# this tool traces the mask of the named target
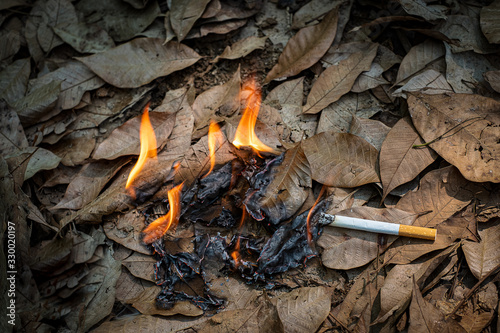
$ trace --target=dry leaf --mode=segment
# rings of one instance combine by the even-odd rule
[[[445,49],[442,43],[434,41],[429,39],[424,42],[413,47],[410,50],[405,56],[402,61],[399,68],[395,84],[398,84],[414,75],[423,69],[428,65],[445,55]]]
[[[50,151],[43,148],[33,147],[27,147],[23,152],[24,159],[28,158],[27,166],[24,175],[24,180],[28,179],[35,175],[38,171],[45,170],[50,170],[56,168],[62,160],[61,158]]]
[[[119,88],[135,88],[146,84],[159,77],[168,75],[174,72],[190,66],[198,61],[200,57],[197,53],[187,46],[172,42],[163,45],[163,39],[143,38],[138,38],[109,50],[87,57],[76,57],[103,79],[107,82]]]
[[[333,227],[327,227],[316,243],[323,248],[321,259],[324,265],[329,268],[346,270],[362,266],[368,263],[374,259],[379,255],[381,250],[378,244],[379,234]],[[335,213],[341,216],[347,216],[365,219],[410,225],[415,221],[417,215],[396,209],[378,209],[370,207],[356,207]],[[386,241],[388,245],[395,241],[397,237],[393,236],[388,236]]]
[[[403,8],[408,14],[421,17],[428,21],[432,21],[440,19],[446,19],[445,12],[447,8],[443,6],[439,5],[429,5],[423,0],[397,0],[402,6]]]
[[[334,1],[330,0],[312,0],[303,6],[294,14],[291,29],[299,29],[304,27],[310,24],[319,18],[340,5],[345,2],[342,0],[338,0]]]
[[[424,143],[418,134],[408,118],[403,118],[397,122],[388,134],[382,145],[380,152],[380,174],[383,187],[383,191],[382,202],[393,189],[412,180],[438,157],[429,147],[411,148],[415,145]]]
[[[381,148],[383,142],[390,130],[390,128],[380,121],[376,120],[368,119],[353,117],[353,120],[351,124],[350,133],[358,136],[364,139],[379,151]]]
[[[432,69],[429,69],[413,77],[403,86],[395,91],[394,90],[393,96],[403,97],[405,98],[408,96],[403,92],[419,92],[427,94],[444,94],[453,93],[453,90],[444,76],[444,75],[439,72]]]
[[[329,186],[344,187],[355,187],[370,183],[379,181],[377,165],[378,151],[363,139],[357,136],[346,133],[324,132],[303,141],[302,145],[308,161],[309,161],[311,168],[312,179]]]
[[[210,282],[211,286],[210,291],[215,296],[225,299],[225,309],[230,310],[236,310],[254,308],[256,299],[264,293],[258,290],[238,279],[230,277],[222,277],[213,280]]]
[[[376,55],[378,44],[373,44],[364,52],[358,52],[354,53],[344,60],[340,61],[337,65],[333,65],[327,68],[318,78],[314,83],[307,98],[307,102],[303,109],[303,113],[317,113],[325,108],[332,103],[336,101],[345,94],[350,91],[357,77],[364,71],[369,70],[372,62]]]
[[[154,275],[154,264],[158,261],[151,255],[146,255],[138,252],[134,252],[134,253],[123,260],[122,259],[122,263],[134,276],[150,282],[156,282]]]
[[[24,149],[28,147],[28,142],[18,116],[16,112],[7,106],[4,101],[0,101],[0,133],[3,133],[0,137],[0,152],[3,159],[18,155]]]
[[[148,1],[146,8],[139,10],[127,4],[125,4],[120,0],[109,0],[102,2],[97,2],[93,0],[84,0],[77,3],[76,9],[84,15],[88,24],[96,22],[107,31],[114,41],[119,42],[129,40],[141,32],[153,22],[161,13],[157,1]]]
[[[188,329],[195,325],[209,320],[210,319],[204,316],[197,319],[186,321],[184,317],[176,318],[167,318],[145,315],[134,315],[132,316],[126,316],[105,322],[98,327],[92,330],[92,333],[97,333],[120,332],[126,333],[149,332],[153,332],[158,333],[165,332],[165,330],[174,331],[180,331]]]
[[[117,282],[116,287],[116,300],[125,303],[130,303],[130,300],[138,296],[142,293],[148,288],[153,287],[155,283],[137,278],[130,273],[126,268],[122,267],[120,276]]]
[[[426,142],[435,141],[428,145],[450,163],[456,166],[467,179],[477,182],[500,182],[500,175],[493,171],[500,169],[500,150],[498,150],[500,137],[500,116],[497,111],[500,107],[500,103],[492,99],[478,95],[460,94],[450,95],[420,95],[410,96],[408,100],[409,110],[415,127]]]
[[[125,155],[139,155],[140,149],[140,135],[139,135],[141,119],[140,115],[129,120],[112,132],[105,140],[98,144],[93,153],[92,158],[97,160],[102,159],[112,160]],[[153,112],[149,112],[150,121],[157,139],[157,147],[151,147],[161,150],[167,141],[174,127],[175,115],[167,113]]]
[[[54,32],[66,43],[72,46],[76,50],[81,53],[98,53],[109,49],[115,46],[113,39],[108,34],[108,33],[96,24],[88,24],[80,22],[70,22],[72,23],[53,27]]]
[[[480,23],[481,29],[488,41],[493,44],[493,43],[500,44],[500,24],[498,20],[500,13],[500,3],[494,1],[489,5],[481,8],[480,17]]]
[[[495,313],[494,309],[498,306],[498,292],[494,282],[489,282],[488,284],[476,292],[477,301],[471,302],[469,301],[461,318],[459,324],[464,328],[466,332],[477,333],[483,332],[488,326],[491,327],[491,323],[494,317]]]
[[[21,99],[25,94],[27,87],[29,75],[31,69],[30,62],[30,58],[26,58],[17,60],[0,72],[0,98],[3,98],[11,107],[15,104],[17,100]]]
[[[94,149],[96,143],[96,139],[98,131],[95,127],[91,129],[83,130],[72,132],[59,141],[59,142],[51,147],[52,152],[61,158],[61,163],[67,166],[74,166],[83,163],[90,155]],[[78,147],[78,149],[73,149],[73,147]]]
[[[483,74],[486,80],[496,92],[500,92],[500,71],[489,71]]]
[[[303,70],[308,68],[317,62],[326,52],[334,40],[337,28],[338,18],[338,10],[331,10],[323,19],[320,24],[314,26],[302,28],[288,42],[279,58],[277,63],[268,74],[265,80],[265,83],[271,82],[272,80],[297,75]]]
[[[429,172],[421,179],[418,191],[408,193],[397,203],[396,208],[406,211],[422,214],[416,221],[414,225],[424,227],[434,227],[444,221],[469,204],[474,194],[466,188],[468,183],[461,175],[455,167],[451,166]]]
[[[493,269],[500,264],[500,258],[498,255],[500,248],[500,224],[498,220],[490,223],[480,224],[478,227],[478,233],[482,240],[478,243],[468,241],[463,244],[463,250],[469,267],[471,271],[477,279],[480,279],[487,275]]]
[[[58,98],[61,91],[61,81],[55,80],[45,85],[40,85],[33,89],[29,89],[26,95],[22,98],[15,101],[13,107],[17,110],[20,120],[24,126],[29,126],[41,121],[46,120],[53,116],[51,112],[51,108]]]
[[[105,222],[103,226],[107,237],[116,242],[126,247],[135,251],[146,255],[150,255],[150,251],[146,248],[142,242],[142,231],[145,226],[145,217],[134,209],[111,222]]]
[[[186,37],[196,21],[201,17],[206,7],[210,0],[171,0],[170,13],[170,22],[179,42],[183,40]]]
[[[236,42],[231,46],[227,46],[221,55],[216,57],[212,62],[216,62],[220,59],[232,59],[230,60],[238,59],[244,57],[249,54],[255,50],[260,49],[264,49],[266,41],[269,37],[261,37],[251,36],[244,39],[240,40]]]

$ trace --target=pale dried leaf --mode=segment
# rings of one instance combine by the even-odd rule
[[[402,6],[403,8],[408,14],[421,17],[428,21],[432,21],[440,19],[446,19],[445,12],[447,8],[443,6],[437,5],[429,5],[423,0],[397,0]]]
[[[132,88],[139,87],[146,84],[159,77],[168,75],[174,72],[190,66],[198,61],[200,57],[197,53],[187,46],[181,44],[170,42],[163,46],[163,39],[143,38],[138,38],[112,49],[90,56],[77,58],[108,83],[121,88]]]
[[[423,69],[428,65],[445,55],[445,49],[442,43],[434,41],[429,39],[424,42],[413,47],[410,50],[405,56],[402,61],[399,68],[395,84],[398,84],[414,75]]]
[[[131,119],[113,131],[110,136],[100,143],[97,146],[93,153],[92,158],[97,160],[102,159],[112,160],[125,155],[139,155],[140,151],[140,139],[141,115]],[[150,148],[161,150],[167,141],[174,127],[175,119],[175,115],[167,113],[155,112],[149,112],[150,121],[157,139],[157,146]]]
[[[489,71],[483,74],[486,80],[496,92],[500,92],[500,71]]]
[[[133,299],[129,300],[133,307],[140,311],[142,314],[151,315],[155,315],[170,316],[178,314],[181,314],[185,316],[193,316],[191,317],[199,316],[203,314],[203,310],[197,307],[188,301],[182,301],[176,302],[174,306],[170,309],[162,309],[156,306],[156,297],[162,289],[160,286],[153,286],[146,289],[139,295]]]
[[[393,96],[404,97],[406,98],[408,96],[404,92],[420,92],[426,94],[444,94],[453,93],[453,90],[444,76],[444,75],[439,72],[432,69],[428,69],[417,75],[412,77],[405,85],[393,92]]]
[[[238,279],[230,277],[221,277],[210,282],[211,286],[210,290],[213,295],[225,299],[227,303],[225,303],[225,309],[230,310],[248,309],[255,307],[254,302],[262,293],[251,286]]]
[[[324,265],[329,268],[346,270],[362,266],[368,263],[377,257],[380,253],[379,245],[377,241],[379,234],[375,233],[332,227],[327,227],[316,243],[323,248],[321,259]],[[378,209],[370,207],[356,207],[335,213],[341,216],[346,216],[379,221],[410,225],[415,221],[417,215],[396,209]],[[388,236],[386,241],[388,245],[395,241],[397,237],[393,236]]]
[[[302,108],[304,113],[317,113],[325,108],[332,103],[336,101],[350,90],[356,79],[363,71],[369,70],[372,62],[376,54],[378,45],[373,43],[367,51],[354,53],[344,60],[340,61],[337,65],[333,65],[324,70],[314,83],[308,96],[306,105]]]
[[[469,204],[474,195],[466,188],[467,182],[455,167],[451,166],[440,169],[434,170],[428,173],[421,179],[418,191],[408,193],[397,203],[396,208],[410,212],[414,212],[419,214],[426,213],[418,218],[414,225],[424,227],[434,227],[444,221]]]
[[[327,199],[330,203],[328,208],[326,209],[325,213],[335,215],[340,211],[355,207],[360,207],[366,204],[375,194],[373,189],[369,187],[364,187],[356,189],[348,189],[336,187],[328,187],[327,190]]]
[[[330,311],[330,292],[325,287],[303,287],[286,294],[279,296],[277,300],[277,306],[279,317],[286,332],[315,332],[326,318]]]
[[[35,175],[38,171],[54,169],[58,166],[62,159],[50,151],[43,148],[33,147],[29,147],[23,150],[23,154],[26,154],[29,159],[25,172],[24,176],[24,180],[28,179]]]
[[[493,269],[500,264],[500,258],[498,255],[500,248],[500,223],[496,221],[491,223],[481,224],[478,227],[478,233],[482,240],[478,243],[468,241],[463,244],[463,249],[469,268],[477,279],[480,279],[487,275]]]
[[[364,139],[379,151],[380,151],[383,142],[390,130],[390,128],[380,121],[376,120],[360,118],[354,117],[351,124],[350,133],[358,136]]]
[[[95,147],[98,130],[95,128],[83,130],[72,132],[63,138],[56,144],[51,147],[52,152],[61,158],[61,163],[67,166],[75,166],[84,163],[87,158],[89,158]],[[78,147],[78,149],[74,149],[73,147]]]
[[[170,15],[170,22],[179,42],[183,40],[186,37],[196,21],[201,17],[206,7],[210,0],[171,0]]]
[[[109,49],[115,46],[113,39],[108,34],[108,33],[96,24],[88,24],[80,22],[70,22],[72,23],[53,27],[54,32],[66,43],[72,46],[76,50],[81,53],[98,53]]]
[[[93,229],[90,235],[84,233],[76,230],[71,232],[70,234],[73,241],[73,248],[71,249],[70,262],[76,264],[85,263],[91,259],[95,251],[98,246],[104,244],[106,238],[104,233],[101,228],[97,229]]]
[[[186,330],[197,324],[207,321],[210,318],[203,316],[197,319],[186,321],[184,317],[176,318],[166,318],[144,315],[129,316],[118,318],[112,321],[107,321],[90,332],[95,333],[100,333],[119,332],[126,333],[149,332],[161,333],[166,332]]]
[[[478,95],[462,94],[453,94],[449,95],[420,95],[410,96],[408,100],[409,108],[413,123],[423,139],[427,142],[434,140],[429,146],[450,163],[456,166],[467,179],[477,182],[500,182],[500,175],[493,171],[500,169],[500,152],[498,143],[500,139],[500,116],[497,111],[500,107],[500,103],[495,100]]]
[[[50,111],[51,108],[58,99],[61,89],[61,81],[56,80],[44,85],[37,86],[35,89],[30,89],[24,97],[15,101],[13,106],[17,111],[23,125],[28,126],[49,118],[53,115]]]
[[[294,14],[291,29],[299,29],[304,27],[310,24],[316,20],[330,11],[344,3],[344,0],[312,0],[303,6]]]
[[[93,0],[84,0],[77,3],[76,9],[86,17],[86,22],[90,24],[96,22],[107,31],[114,41],[118,42],[131,39],[150,25],[161,12],[157,1],[149,1],[145,8],[138,10],[131,6],[125,4],[120,0],[109,0],[101,2],[97,2]]]
[[[241,19],[243,20],[228,21],[217,23],[211,23],[202,25],[198,30],[193,29],[186,38],[188,39],[199,38],[206,36],[212,33],[217,34],[227,34],[232,31],[236,30],[246,25],[248,21],[247,19]]]
[[[394,189],[399,186],[412,180],[437,158],[437,154],[432,150],[426,146],[419,148],[411,148],[415,145],[424,143],[418,134],[408,118],[403,118],[391,129],[382,145],[380,152],[380,174],[383,187],[383,192],[382,201]]]
[[[296,33],[288,42],[278,60],[278,62],[271,70],[266,77],[265,82],[269,82],[273,80],[296,75],[303,70],[308,68],[317,62],[326,52],[334,40],[337,28],[338,18],[338,10],[331,10],[318,25],[303,28]]]
[[[390,84],[382,75],[385,70],[379,63],[374,62],[368,71],[361,73],[352,86],[351,91],[358,93],[372,89],[384,84]]]
[[[119,218],[112,222],[105,222],[103,226],[107,237],[116,242],[126,247],[142,254],[149,255],[150,251],[146,248],[142,242],[142,231],[145,226],[145,216],[134,210],[132,210]]]
[[[31,68],[29,58],[17,60],[0,72],[0,98],[3,98],[11,107],[15,104],[17,100],[23,98],[27,89],[28,81]]]
[[[481,29],[484,34],[490,43],[494,43],[499,44],[500,42],[500,23],[498,20],[500,13],[500,3],[493,1],[490,5],[482,7],[480,14],[480,23]]]
[[[148,255],[136,252],[135,252],[122,261],[123,266],[125,266],[130,272],[134,276],[150,282],[156,282],[154,275],[154,265],[157,261],[152,255]]]
[[[355,187],[370,183],[379,181],[377,164],[378,152],[376,149],[363,139],[357,136],[347,133],[323,132],[312,137],[302,142],[303,149],[310,164],[311,168],[312,179],[329,186],[346,187]]]
[[[116,287],[116,300],[125,303],[129,303],[129,299],[130,300],[138,296],[142,293],[147,289],[155,285],[155,283],[137,278],[130,273],[125,267],[122,267],[120,276],[117,282]]]
[[[228,59],[232,60],[237,59],[244,57],[249,54],[255,50],[260,49],[264,49],[266,41],[269,37],[261,37],[251,36],[244,39],[238,41],[231,45],[226,47],[221,55],[216,57],[212,62],[216,62],[220,59]]]

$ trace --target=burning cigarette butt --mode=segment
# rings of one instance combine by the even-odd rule
[[[429,228],[412,226],[378,221],[357,218],[344,216],[326,214],[322,213],[319,220],[320,224],[327,224],[331,226],[352,229],[378,233],[380,233],[425,239],[428,240],[436,240],[437,230]]]

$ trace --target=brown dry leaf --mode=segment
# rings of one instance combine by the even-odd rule
[[[382,202],[393,189],[412,180],[437,158],[437,154],[432,150],[426,146],[419,148],[411,148],[415,145],[424,143],[411,123],[410,118],[403,118],[397,122],[388,134],[382,145],[380,152],[380,173],[383,189]]]
[[[452,319],[446,319],[444,314],[436,307],[424,299],[415,280],[413,284],[412,299],[410,307],[410,324],[408,330],[409,333],[414,333],[429,332],[427,333],[439,332],[446,333],[465,332],[462,326]]]
[[[81,164],[89,157],[94,149],[96,143],[96,139],[98,135],[98,131],[95,127],[91,129],[83,130],[73,132],[64,137],[56,144],[51,147],[52,152],[61,158],[61,163],[67,166],[73,166]],[[73,147],[78,147],[78,149],[74,149]]]
[[[183,40],[188,34],[191,29],[195,23],[202,15],[206,7],[210,0],[172,0],[170,8],[170,20],[171,26],[175,33],[179,42]]]
[[[498,71],[489,71],[483,74],[486,80],[496,92],[500,92],[500,70]]]
[[[189,109],[193,105],[195,98],[195,89],[191,88],[183,87],[181,88],[167,91],[160,105],[156,107],[153,111],[155,112],[176,113],[180,112],[182,109],[188,107]]]
[[[53,116],[52,110],[54,105],[58,98],[61,91],[61,81],[55,80],[45,85],[40,85],[33,89],[29,89],[24,97],[15,101],[13,106],[17,111],[23,125],[23,126],[27,126],[35,124],[41,121],[46,120]]]
[[[330,297],[330,292],[327,288],[321,287],[305,287],[296,289],[291,292],[278,297],[276,306],[277,306],[279,317],[283,325],[285,332],[315,332],[327,317],[330,311],[331,304]]]
[[[182,301],[176,302],[172,309],[162,309],[156,306],[156,298],[162,289],[160,286],[153,286],[146,289],[139,295],[133,299],[129,300],[133,307],[140,311],[142,314],[151,315],[155,315],[170,316],[178,314],[181,314],[185,316],[199,316],[205,313],[201,309],[197,307],[188,301]]]
[[[129,162],[130,158],[122,158],[115,161],[98,161],[84,165],[78,174],[72,179],[67,188],[63,199],[55,206],[50,209],[68,209],[77,210],[82,208],[96,198],[108,182],[120,169],[124,165]]]
[[[138,296],[142,293],[148,288],[153,287],[155,283],[137,278],[130,273],[124,266],[121,270],[121,275],[117,281],[116,288],[116,300],[125,303],[130,303],[130,300]]]
[[[498,254],[500,249],[500,224],[498,220],[493,222],[483,223],[478,226],[478,232],[481,239],[479,243],[468,241],[464,243],[462,247],[469,267],[471,271],[477,279],[480,279],[487,275],[493,269],[500,264],[500,258]]]
[[[263,192],[259,192],[260,195],[257,200],[258,208],[264,210],[268,218],[275,223],[290,218],[302,205],[307,198],[308,194],[306,190],[312,186],[310,167],[303,149],[301,145],[297,144],[296,146],[286,151],[284,154],[283,160],[280,165],[273,169],[273,174],[270,182]]]
[[[303,112],[315,114],[322,110],[332,103],[337,101],[345,94],[350,91],[356,79],[362,72],[370,69],[371,64],[377,53],[378,44],[373,44],[365,51],[357,52],[352,54],[346,59],[340,61],[337,65],[333,65],[324,70],[314,83],[308,96],[306,105],[303,108]]]
[[[109,321],[107,321],[91,331],[93,333],[102,333],[117,332],[126,333],[149,332],[159,333],[170,332],[177,332],[191,328],[193,326],[209,320],[210,319],[204,316],[197,319],[186,321],[185,317],[179,316],[180,317],[167,318],[145,315],[135,315],[133,316],[126,316]]]
[[[230,277],[222,277],[213,280],[210,282],[211,286],[210,290],[213,295],[222,298],[226,300],[225,309],[230,310],[236,310],[254,308],[256,299],[264,293],[238,279]]]
[[[30,62],[30,58],[26,58],[17,60],[8,66],[0,72],[0,98],[2,98],[11,106],[13,106],[17,100],[22,98],[24,96],[27,89],[29,74],[31,70]]]
[[[131,256],[129,256],[122,261],[123,266],[125,266],[135,277],[140,278],[144,280],[152,282],[156,282],[154,275],[154,265],[157,261],[151,254],[147,255],[138,252],[134,252]]]
[[[327,14],[319,24],[312,26],[303,28],[296,33],[288,42],[278,60],[278,62],[271,70],[265,79],[265,83],[271,82],[272,80],[297,75],[303,70],[308,68],[320,60],[331,45],[334,39],[337,30],[338,16],[338,11],[334,9]]]
[[[438,95],[426,95],[418,94],[409,97],[408,102],[413,124],[426,142],[434,141],[428,145],[450,163],[456,166],[467,179],[477,182],[500,182],[500,175],[493,170],[500,170],[500,152],[498,143],[500,139],[500,116],[497,111],[500,107],[500,102],[483,96],[466,94]]]
[[[69,259],[71,264],[76,263],[74,264],[84,263],[88,262],[94,254],[98,246],[104,244],[106,238],[104,233],[100,227],[99,228],[91,230],[90,234],[86,234],[82,232],[76,231],[72,231],[70,235],[73,241],[73,247],[71,250],[71,254]]]
[[[211,1],[210,1],[205,10],[201,18],[208,19],[206,18],[211,18],[217,15],[221,9],[222,7],[220,0],[213,0]]]
[[[493,1],[489,6],[485,6],[481,8],[480,17],[480,23],[481,29],[484,34],[490,43],[494,43],[499,44],[500,42],[500,24],[498,20],[500,13],[500,3]]]
[[[119,88],[135,88],[146,84],[159,77],[168,75],[174,72],[190,66],[198,61],[200,57],[196,52],[187,46],[182,44],[171,42],[163,45],[164,40],[157,38],[138,38],[126,43],[106,51],[86,57],[77,57],[76,59],[82,62],[103,79],[107,82]]]
[[[311,168],[312,179],[329,186],[344,187],[355,187],[379,181],[377,163],[378,155],[378,151],[362,138],[348,133],[323,132],[303,141],[302,145],[308,161],[309,161]]]
[[[142,231],[145,226],[145,216],[134,210],[132,210],[113,221],[105,222],[103,226],[106,236],[117,243],[135,251],[146,255],[150,255],[150,251],[146,248],[142,242]]]
[[[88,24],[80,22],[71,22],[70,24],[66,24],[62,26],[57,26],[53,27],[54,32],[66,43],[72,46],[76,50],[81,53],[98,53],[109,49],[115,46],[113,39],[108,34],[106,31],[96,24]]]
[[[356,189],[348,189],[335,187],[327,188],[327,199],[330,203],[329,208],[324,212],[333,215],[343,210],[355,207],[360,207],[367,203],[375,194],[373,189],[369,187],[363,187]]]
[[[139,133],[141,125],[142,114],[129,120],[112,132],[105,140],[98,144],[93,153],[92,158],[97,160],[101,159],[112,160],[125,155],[139,155],[140,151],[140,137]],[[174,127],[175,119],[175,115],[167,113],[153,112],[149,112],[150,121],[157,139],[157,145],[156,149],[161,150],[167,141]]]
[[[397,0],[402,6],[403,8],[408,14],[421,17],[428,21],[434,21],[440,19],[446,19],[445,12],[447,8],[443,6],[439,5],[429,5],[423,0]]]
[[[435,227],[469,204],[474,194],[466,188],[468,183],[453,165],[441,169],[430,171],[421,179],[418,191],[408,193],[397,203],[396,208],[406,211],[424,215],[419,216],[414,225],[424,227]]]
[[[304,27],[310,24],[319,18],[340,5],[345,2],[342,0],[312,0],[303,6],[294,14],[291,29],[299,29]]]
[[[428,65],[436,60],[445,56],[445,49],[442,43],[430,39],[413,47],[410,50],[403,59],[400,65],[396,79],[396,85],[416,74]]]
[[[266,41],[269,37],[261,37],[251,36],[244,39],[240,40],[236,42],[231,46],[227,46],[221,55],[216,57],[212,62],[216,62],[220,59],[228,59],[232,60],[237,59],[244,57],[249,54],[255,50],[260,49],[264,49]]]
[[[187,37],[188,39],[199,38],[206,36],[212,33],[215,34],[227,34],[230,32],[240,28],[246,25],[248,21],[247,19],[242,19],[244,20],[224,21],[226,22],[204,24],[197,30],[192,29]]]
[[[383,142],[389,132],[391,128],[386,125],[380,121],[376,120],[353,117],[353,120],[351,124],[350,133],[358,136],[364,139],[379,151],[380,151]]]
[[[323,248],[321,259],[324,265],[329,268],[346,270],[362,266],[368,263],[377,257],[383,249],[379,249],[378,241],[379,235],[376,233],[372,233],[341,228],[327,227],[316,243]],[[401,224],[410,225],[416,220],[416,214],[406,212],[396,209],[378,209],[370,207],[355,207],[336,213],[339,215]],[[388,245],[395,241],[397,237],[388,235],[387,240]]]
[[[464,328],[466,332],[477,333],[484,332],[491,323],[494,317],[495,313],[494,309],[498,307],[498,290],[493,281],[482,288],[476,293],[477,301],[472,302],[468,302],[459,324]]]
[[[408,96],[404,92],[421,92],[427,94],[445,94],[454,93],[452,88],[446,79],[443,74],[433,69],[428,69],[417,75],[412,77],[407,83],[395,91],[394,90],[393,96],[401,96],[405,98]]]
[[[402,237],[398,238],[386,252],[385,260],[393,264],[408,264],[427,253],[437,250],[443,249],[449,246],[458,239],[460,239],[465,236],[469,223],[474,220],[474,216],[470,214],[458,213],[457,215],[452,217],[436,226],[437,232],[435,241],[424,240],[415,238]]]

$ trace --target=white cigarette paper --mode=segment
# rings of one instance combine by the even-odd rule
[[[429,240],[435,240],[437,235],[437,230],[429,228],[411,226],[400,224],[364,219],[322,213],[319,221],[323,224],[327,224],[331,226],[372,232],[418,238]]]

